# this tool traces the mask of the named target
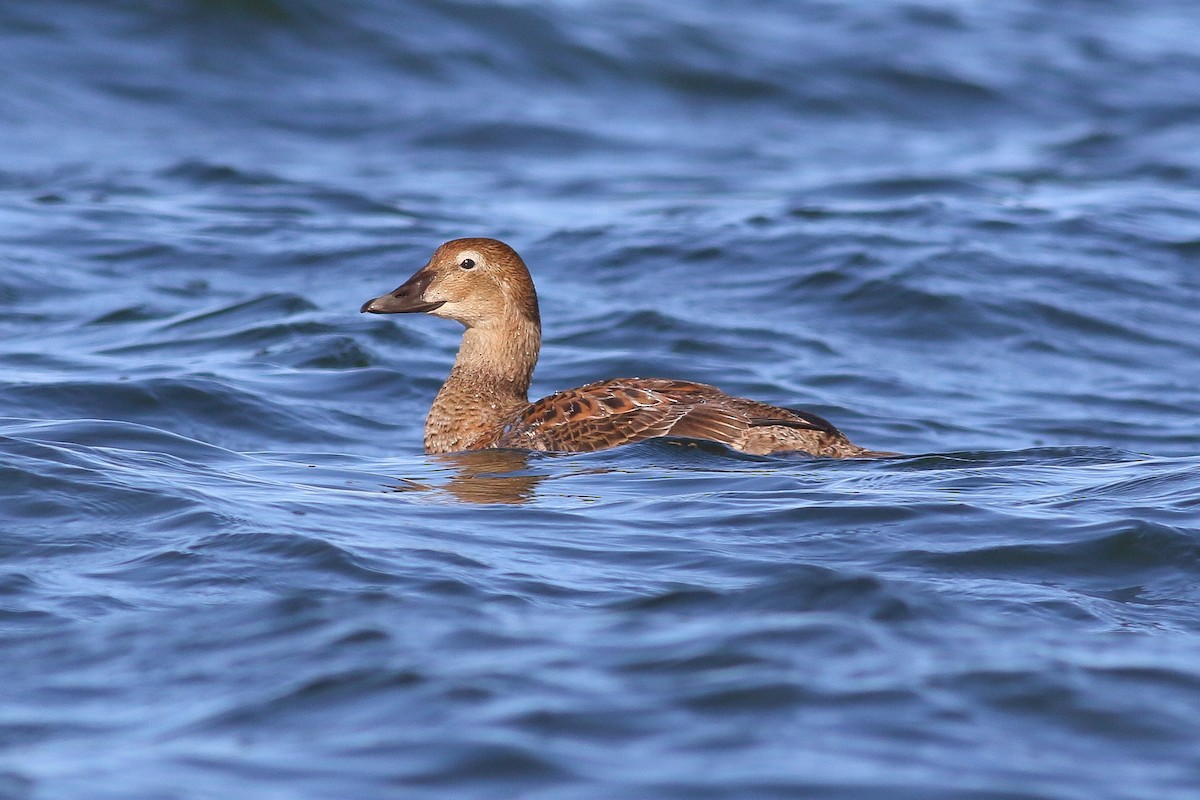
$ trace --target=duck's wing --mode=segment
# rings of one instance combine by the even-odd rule
[[[586,452],[667,435],[688,409],[667,395],[635,380],[599,382],[553,394],[529,405],[505,426],[497,444],[502,447],[515,447],[556,452]]]
[[[663,436],[708,440],[750,453],[801,451],[816,455],[855,455],[867,452],[851,443],[835,426],[816,414],[798,409],[783,408],[744,398],[730,396],[709,385],[673,380],[628,378],[598,382],[552,395],[527,406],[506,424],[494,446],[562,452],[586,452]]]
[[[776,425],[839,435],[831,424],[817,416],[726,395],[712,386],[684,381],[630,378],[598,382],[552,395],[530,404],[505,426],[497,446],[564,452],[591,451],[662,436],[674,436],[715,441],[734,447],[741,447],[750,428]]]
[[[715,440],[736,448],[744,444],[748,436],[754,436],[756,429],[778,427],[836,438],[844,438],[843,434],[829,421],[813,413],[799,409],[778,407],[752,400],[723,394],[717,391],[716,395],[697,398],[687,397],[680,401],[689,404],[689,410],[672,429],[671,435]]]
[[[809,430],[836,436],[842,436],[842,432],[826,419],[814,413],[801,409],[776,407],[751,401],[742,401],[751,403],[755,408],[745,409],[753,427],[780,426],[802,430]]]

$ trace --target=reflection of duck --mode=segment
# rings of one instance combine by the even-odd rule
[[[454,476],[439,488],[449,492],[459,500],[471,503],[488,503],[521,504],[531,500],[538,484],[548,476],[528,473],[530,453],[507,449],[490,449],[471,452],[452,453],[438,456],[454,469]]]
[[[603,381],[556,393],[531,404],[526,396],[542,340],[536,291],[524,262],[512,248],[494,239],[471,238],[449,241],[438,248],[427,264],[396,290],[366,302],[360,311],[374,313],[422,312],[459,321],[466,327],[453,370],[439,391],[425,423],[425,448],[430,454],[501,447],[564,452],[591,451],[656,437],[670,436],[709,440],[752,454],[798,451],[820,456],[843,457],[883,455],[854,445],[830,423],[814,414],[727,395],[712,386],[676,380],[629,378]]]

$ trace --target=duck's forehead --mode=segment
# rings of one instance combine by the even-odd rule
[[[507,258],[515,256],[515,252],[507,245],[497,240],[485,238],[462,238],[448,241],[439,248],[439,252],[444,253],[448,257],[467,251],[472,251],[476,256],[481,255],[492,261],[501,261]]]
[[[469,248],[463,248],[450,251],[447,255],[456,263],[460,263],[466,259],[471,259],[479,263],[486,261],[485,257],[480,251]]]

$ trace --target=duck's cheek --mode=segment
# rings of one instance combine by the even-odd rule
[[[430,312],[433,315],[457,321],[468,327],[483,325],[496,318],[495,313],[472,298],[462,300],[447,300],[439,307]]]
[[[437,317],[459,321],[467,324],[469,315],[465,314],[465,310],[461,302],[450,300],[444,300],[438,307],[434,308],[426,313]]]

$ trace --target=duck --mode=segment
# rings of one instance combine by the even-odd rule
[[[428,262],[395,290],[364,302],[359,313],[384,314],[421,313],[460,322],[464,328],[461,343],[448,377],[437,393],[424,424],[424,450],[431,454],[501,449],[572,453],[595,451],[661,437],[708,441],[751,455],[799,453],[820,457],[844,458],[894,455],[857,446],[827,420],[813,413],[729,395],[714,386],[683,380],[655,378],[620,378],[596,381],[530,402],[528,392],[541,347],[541,322],[536,289],[525,262],[511,246],[493,238],[458,238],[439,245]]]

